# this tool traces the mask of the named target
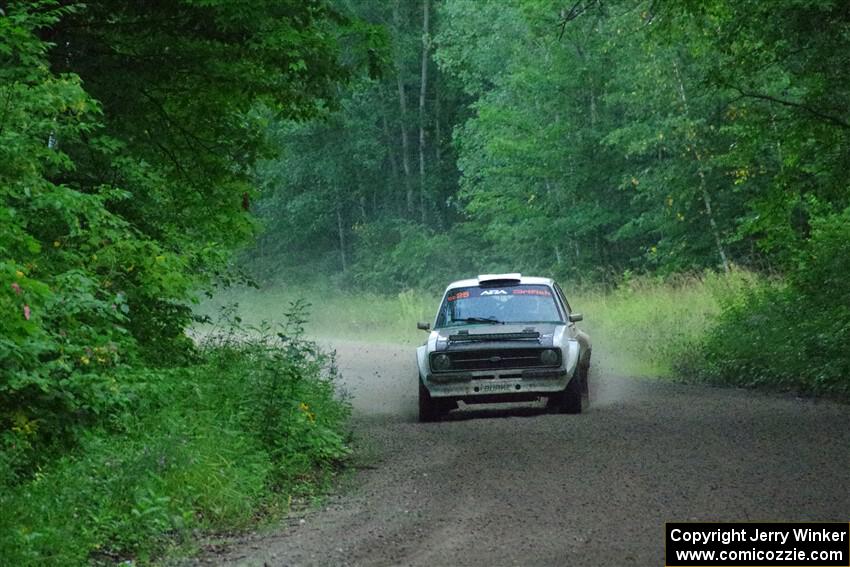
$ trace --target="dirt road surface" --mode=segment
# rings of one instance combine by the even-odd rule
[[[596,381],[595,404],[583,415],[550,415],[535,407],[500,411],[476,409],[453,413],[449,421],[431,424],[416,423],[416,374],[413,346],[335,343],[345,384],[353,397],[356,436],[377,455],[373,467],[358,471],[349,488],[329,498],[324,506],[274,533],[250,537],[203,561],[228,565],[403,565],[426,566],[473,565],[612,565],[663,566],[664,521],[850,521],[850,408],[844,405],[743,391],[615,377],[598,356],[591,374]]]

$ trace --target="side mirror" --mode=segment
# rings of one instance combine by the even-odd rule
[[[430,331],[430,323],[424,322],[417,322],[417,329],[423,330],[426,331]]]
[[[573,322],[578,322],[583,320],[583,315],[579,313],[571,313],[569,316],[569,321],[575,323]]]

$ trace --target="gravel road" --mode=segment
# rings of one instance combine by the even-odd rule
[[[377,455],[374,467],[359,471],[348,489],[328,498],[325,506],[275,533],[252,536],[205,561],[230,565],[614,565],[663,566],[664,521],[757,521],[850,520],[850,408],[844,405],[736,390],[682,385],[618,377],[595,360],[591,375],[596,384],[592,409],[581,415],[550,415],[529,406],[503,411],[476,408],[453,413],[449,421],[431,424],[416,423],[416,375],[413,347],[335,342],[346,386],[353,396],[356,436]]]

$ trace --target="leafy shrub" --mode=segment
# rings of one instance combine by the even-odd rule
[[[335,397],[336,367],[332,356],[324,352],[313,342],[303,339],[307,303],[296,300],[284,315],[284,321],[278,332],[272,332],[272,326],[264,322],[257,326],[231,325],[225,333],[212,335],[205,340],[209,355],[225,372],[240,378],[221,384],[228,389],[222,392],[239,411],[240,426],[260,441],[276,469],[275,484],[287,490],[300,481],[308,478],[316,465],[330,465],[346,454],[347,449],[342,434],[348,415],[348,404]],[[245,365],[252,369],[250,373],[240,374]]]
[[[29,276],[10,262],[0,262],[0,309],[6,316],[0,318],[0,366],[3,370],[0,386],[0,423],[9,424],[2,435],[3,448],[0,468],[5,468],[5,478],[26,474],[24,469],[36,467],[57,446],[70,447],[80,428],[89,426],[126,401],[116,379],[133,355],[133,343],[124,330],[126,303],[123,295],[103,293],[89,275],[79,270],[71,270],[43,280]]]
[[[850,270],[850,209],[813,222],[811,238],[801,249],[785,283],[761,282],[742,288],[739,293],[731,294],[723,300],[723,309],[716,324],[707,335],[699,355],[683,362],[683,368],[691,374],[714,382],[776,388],[806,392],[850,395],[850,356],[846,347],[850,342],[850,280],[846,277]]]
[[[191,320],[194,291],[222,278],[233,247],[247,242],[256,224],[247,210],[252,187],[249,170],[264,151],[264,122],[255,110],[265,105],[281,116],[297,120],[316,115],[354,67],[337,62],[339,49],[328,29],[347,27],[327,6],[292,4],[282,13],[265,5],[237,6],[229,2],[184,1],[162,4],[160,18],[149,20],[149,6],[142,3],[67,2],[56,0],[0,1],[0,417],[0,475],[11,482],[23,480],[48,461],[71,449],[89,428],[108,428],[124,407],[129,368],[187,364],[195,354],[184,332]],[[187,76],[162,71],[180,66]]]
[[[7,483],[0,495],[0,555],[5,563],[17,565],[80,565],[93,561],[114,562],[128,558],[146,562],[174,546],[187,544],[196,529],[216,530],[246,527],[265,513],[288,509],[292,496],[308,496],[324,483],[348,452],[345,429],[350,406],[336,394],[334,358],[301,337],[303,305],[295,305],[290,312],[292,324],[273,333],[269,327],[249,328],[232,325],[204,339],[198,364],[180,368],[126,371],[120,378],[127,411],[113,413],[110,427],[92,428],[80,436],[78,448],[30,475],[32,479],[13,485]]]
[[[187,319],[171,316],[186,300],[195,276],[179,254],[152,235],[146,235],[115,211],[125,206],[131,195],[127,190],[85,179],[72,155],[74,148],[85,147],[87,158],[101,163],[114,181],[138,189],[128,178],[141,175],[144,165],[121,156],[122,144],[103,134],[103,114],[99,103],[84,90],[78,75],[52,73],[48,60],[49,47],[38,35],[85,8],[46,0],[37,2],[12,2],[0,20],[0,93],[5,102],[0,130],[0,432],[0,474],[6,480],[27,477],[49,457],[73,446],[75,438],[88,427],[103,423],[106,416],[125,401],[120,379],[127,365],[149,350],[173,351],[176,341],[185,344],[182,329]],[[163,332],[163,324],[170,325],[170,333]]]

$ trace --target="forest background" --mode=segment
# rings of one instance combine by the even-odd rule
[[[618,371],[845,397],[850,391],[850,186],[850,6],[834,0],[737,1],[469,0],[206,0],[102,2],[0,0],[0,556],[14,564],[147,561],[172,553],[191,553],[199,533],[244,527],[286,513],[298,500],[315,496],[351,454],[346,402],[336,393],[334,360],[304,334],[344,334],[375,340],[410,339],[417,318],[430,318],[446,282],[484,272],[517,271],[559,278],[611,360],[623,357]]]
[[[308,122],[278,121],[269,128],[279,155],[258,165],[254,174],[263,195],[256,208],[265,228],[257,242],[240,257],[263,287],[262,293],[227,296],[243,300],[245,317],[274,309],[274,303],[298,294],[305,281],[325,295],[315,312],[314,330],[409,338],[414,318],[430,319],[447,282],[493,271],[548,275],[561,280],[595,336],[633,359],[624,369],[685,378],[846,395],[850,368],[844,346],[850,336],[850,287],[845,276],[850,266],[850,193],[845,173],[850,161],[850,97],[848,92],[850,8],[830,0],[669,2],[422,0],[393,2],[337,2],[346,14],[381,28],[390,38],[380,77],[363,77],[340,91],[340,107]]]

